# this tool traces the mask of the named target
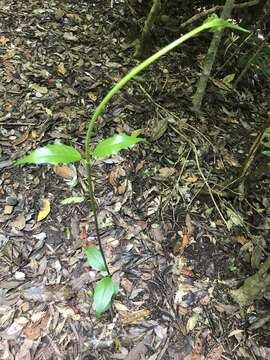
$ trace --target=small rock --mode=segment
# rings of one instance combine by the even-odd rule
[[[18,271],[16,271],[14,275],[15,279],[18,280],[24,280],[25,278],[25,273]]]
[[[5,205],[4,210],[4,215],[8,215],[12,214],[14,207],[10,205]]]

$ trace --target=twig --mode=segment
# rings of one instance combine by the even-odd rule
[[[222,220],[225,224],[227,228],[228,230],[229,228],[229,227],[226,220],[225,219],[221,211],[218,206],[216,201],[213,195],[212,190],[202,171],[200,166],[196,148],[194,144],[193,146],[193,149],[197,166],[197,167],[204,182],[208,190],[210,196],[214,205],[220,216]]]

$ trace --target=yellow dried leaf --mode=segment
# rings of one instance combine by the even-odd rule
[[[43,199],[42,204],[41,210],[40,210],[38,214],[37,221],[41,221],[47,217],[50,212],[50,203],[49,199]]]
[[[65,75],[66,71],[65,67],[63,63],[61,63],[59,64],[57,69],[59,74],[64,75]]]
[[[142,129],[135,129],[137,130],[133,130],[130,135],[134,137],[137,137],[142,134],[144,130]]]
[[[190,175],[192,176],[189,176],[185,179],[188,184],[192,184],[197,182],[198,181],[198,177],[194,175]]]

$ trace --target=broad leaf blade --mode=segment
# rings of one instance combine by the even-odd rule
[[[35,150],[30,154],[16,161],[16,165],[27,164],[53,164],[53,165],[61,163],[64,164],[72,163],[81,159],[80,153],[74,148],[70,146],[63,144],[50,144],[46,146]]]
[[[106,267],[102,256],[100,250],[93,246],[91,246],[86,249],[86,251],[87,259],[90,266],[94,269],[100,271],[106,271]]]
[[[98,317],[108,309],[109,309],[113,295],[117,294],[119,290],[118,284],[114,283],[111,277],[107,276],[108,277],[105,277],[97,283],[94,292],[94,303],[97,316]]]
[[[97,158],[110,156],[119,152],[120,150],[129,148],[131,146],[142,141],[144,139],[133,136],[131,136],[124,134],[118,134],[104,140],[96,146],[95,150],[94,151],[94,156]]]

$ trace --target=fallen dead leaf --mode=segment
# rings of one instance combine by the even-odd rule
[[[66,71],[65,67],[63,63],[60,63],[57,68],[58,73],[61,75],[65,75]]]
[[[7,37],[3,36],[0,36],[0,45],[6,45],[8,41],[9,42],[10,41]]]
[[[61,165],[63,166],[54,166],[54,168],[53,169],[56,174],[66,179],[68,179],[70,180],[74,178],[75,175],[76,177],[76,173],[73,168],[70,167],[66,165]]]
[[[4,213],[5,215],[9,215],[12,214],[14,207],[11,205],[5,205],[4,209]]]
[[[150,310],[146,309],[142,310],[141,310],[134,312],[128,314],[122,319],[123,323],[124,326],[132,324],[138,324],[144,321],[144,319],[150,315]]]
[[[223,351],[223,347],[222,345],[218,345],[213,348],[212,349],[208,354],[207,356],[207,360],[219,360],[223,357],[222,356],[224,349]]]
[[[49,199],[45,199],[47,198],[43,199],[41,209],[38,214],[37,220],[38,222],[44,220],[49,214],[51,209],[50,207],[50,203]]]
[[[21,144],[27,140],[29,136],[29,130],[27,130],[27,131],[20,136],[20,137],[15,140],[14,145],[17,146]]]
[[[127,186],[127,179],[125,179],[118,187],[118,193],[121,194],[125,193]]]
[[[122,278],[121,283],[121,287],[128,293],[130,293],[132,291],[133,287],[133,285],[131,281],[126,278]]]
[[[176,172],[175,168],[163,167],[165,168],[160,168],[159,171],[160,176],[164,178],[167,178],[171,176]]]
[[[24,335],[28,338],[32,340],[37,340],[46,330],[47,325],[49,321],[50,316],[48,312],[43,318],[37,321],[26,326],[23,332]]]
[[[16,219],[12,221],[10,225],[18,230],[23,230],[26,224],[26,220],[24,215],[19,215],[15,218]]]

